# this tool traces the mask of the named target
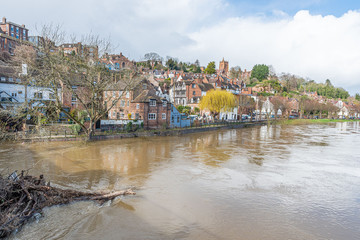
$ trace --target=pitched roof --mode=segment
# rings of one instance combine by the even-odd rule
[[[208,83],[200,83],[202,84],[198,84],[198,85],[201,90],[202,91],[206,92],[212,89],[214,89],[213,85]]]

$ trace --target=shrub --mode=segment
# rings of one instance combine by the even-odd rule
[[[126,131],[128,132],[132,131],[132,122],[128,122],[126,126]]]

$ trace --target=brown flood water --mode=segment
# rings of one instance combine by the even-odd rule
[[[242,239],[246,240],[263,239],[307,239],[336,239],[353,240],[360,239],[360,124],[358,122],[322,125],[288,126],[266,126],[235,130],[219,131],[175,137],[163,137],[106,141],[89,143],[73,142],[0,145],[0,171],[7,172],[16,169],[31,169],[30,173],[36,175],[43,173],[54,185],[66,188],[94,191],[103,190],[112,191],[132,187],[136,188],[137,195],[120,198],[101,206],[91,202],[80,202],[65,206],[52,207],[45,210],[43,217],[27,225],[11,239],[199,239]]]

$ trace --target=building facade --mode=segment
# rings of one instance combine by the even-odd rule
[[[219,68],[219,74],[227,75],[229,70],[229,62],[224,60],[224,57],[222,61],[220,61]]]
[[[7,21],[7,20],[4,16],[0,25],[0,51],[4,51],[9,53],[9,54],[13,55],[16,47],[17,46],[24,42],[28,42],[28,29],[24,26],[26,25],[21,25],[11,22]]]
[[[171,108],[171,103],[165,98],[159,97],[154,86],[149,81],[144,79],[137,84],[134,88],[126,90],[123,85],[115,86],[104,91],[104,103],[110,110],[108,113],[108,119],[113,120],[128,120],[132,119],[137,120],[142,120],[145,129],[154,129],[168,127],[170,126]]]

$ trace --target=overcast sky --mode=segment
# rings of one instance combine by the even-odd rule
[[[61,24],[68,33],[81,35],[91,32],[111,39],[117,53],[122,52],[131,59],[139,60],[146,52],[156,52],[164,57],[169,56],[176,57],[183,61],[193,62],[199,58],[201,65],[205,65],[210,61],[215,61],[217,65],[224,56],[231,66],[239,65],[243,69],[250,69],[256,64],[272,65],[277,73],[288,72],[320,82],[330,79],[334,85],[344,87],[353,94],[360,91],[360,2],[353,0],[304,0],[300,1],[280,0],[238,0],[72,0],[30,0],[18,0],[1,3],[0,14],[10,21],[20,24],[25,24],[30,31],[30,35],[36,35],[35,26],[47,23]]]

